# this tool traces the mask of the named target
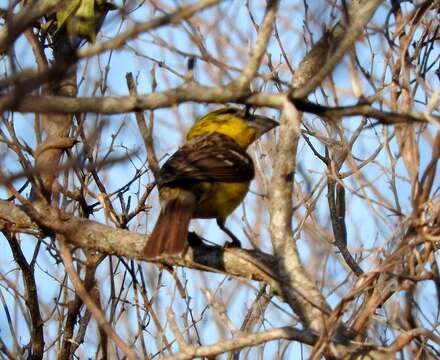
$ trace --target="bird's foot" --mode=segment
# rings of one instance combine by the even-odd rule
[[[188,243],[191,247],[195,247],[200,246],[204,244],[202,240],[203,238],[198,235],[194,232],[190,232],[188,233],[188,237],[187,239]]]
[[[225,242],[225,244],[223,246],[224,249],[233,248],[242,248],[242,246],[240,240],[234,236],[235,237],[231,239],[233,240],[229,242],[230,241]]]

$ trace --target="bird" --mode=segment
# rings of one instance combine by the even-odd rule
[[[144,259],[184,255],[188,247],[188,229],[191,219],[198,218],[206,219],[214,218],[219,226],[232,240],[227,246],[241,247],[240,241],[225,225],[226,219],[243,200],[249,189],[249,185],[255,174],[253,161],[246,151],[249,145],[264,134],[278,125],[276,121],[268,117],[251,113],[249,108],[242,108],[227,106],[208,113],[197,121],[187,133],[185,143],[162,165],[157,181],[161,210],[154,228],[143,250]]]

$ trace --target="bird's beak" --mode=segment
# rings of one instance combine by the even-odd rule
[[[260,115],[252,115],[252,117],[249,123],[250,126],[255,128],[258,132],[260,136],[279,125],[279,123],[268,117]]]

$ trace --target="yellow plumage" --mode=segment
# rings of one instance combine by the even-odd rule
[[[271,119],[266,117],[251,114],[245,110],[228,107],[209,113],[194,124],[187,134],[185,144],[162,166],[158,183],[160,199],[162,207],[157,223],[144,250],[144,256],[148,259],[166,255],[175,255],[183,253],[187,246],[187,234],[189,222],[193,218],[215,218],[219,227],[231,237],[235,245],[240,246],[239,240],[224,226],[227,218],[243,200],[248,191],[250,182],[254,176],[254,169],[252,160],[246,152],[247,147],[260,136],[278,124]]]

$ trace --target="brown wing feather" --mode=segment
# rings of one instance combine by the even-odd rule
[[[254,169],[253,162],[249,155],[237,145],[234,141],[223,135],[213,133],[192,140],[180,148],[176,153],[172,155],[162,167],[160,174],[160,184],[175,185],[177,186],[183,182],[192,181],[238,182],[251,181],[254,176]]]

